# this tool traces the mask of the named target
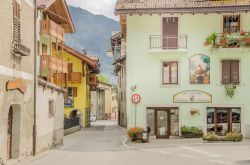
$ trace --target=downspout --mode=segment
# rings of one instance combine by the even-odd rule
[[[33,156],[37,155],[36,154],[36,133],[37,135],[36,128],[36,94],[37,94],[36,92],[38,83],[37,78],[38,77],[37,74],[37,4],[36,0],[34,0],[35,9],[34,12],[34,117],[33,134]]]

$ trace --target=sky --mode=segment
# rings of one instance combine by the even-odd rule
[[[69,5],[86,9],[91,12],[95,14],[101,14],[113,19],[118,20],[118,19],[114,14],[114,9],[116,1],[117,0],[66,0],[68,4]]]

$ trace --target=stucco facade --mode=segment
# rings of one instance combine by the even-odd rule
[[[80,76],[81,82],[79,83],[76,82],[74,83],[69,82],[68,87],[69,88],[74,88],[74,86],[77,90],[77,96],[73,98],[73,106],[65,106],[64,111],[65,115],[69,118],[73,110],[74,111],[80,111],[81,115],[81,124],[84,128],[88,126],[89,126],[89,114],[88,114],[90,110],[90,94],[89,87],[88,87],[86,79],[87,75],[87,64],[82,61],[81,59],[77,58],[70,54],[66,52],[63,54],[65,60],[66,60],[73,65],[73,69],[72,71],[76,73],[81,73],[81,78]],[[85,71],[84,72],[84,73],[81,72]],[[81,68],[84,67],[83,69]]]
[[[205,47],[203,43],[212,32],[221,33],[223,30],[223,16],[231,13],[219,14],[172,14],[160,15],[156,14],[150,15],[127,15],[127,31],[126,50],[127,54],[126,63],[126,74],[127,78],[126,83],[127,86],[126,91],[127,99],[126,97],[128,118],[128,127],[134,127],[136,122],[136,126],[147,127],[147,110],[157,108],[175,108],[179,110],[178,123],[179,130],[182,125],[195,126],[203,129],[206,134],[207,131],[207,109],[210,107],[222,107],[239,108],[241,111],[241,132],[246,137],[250,137],[250,122],[249,118],[250,114],[250,104],[248,100],[248,90],[250,86],[250,80],[248,74],[248,67],[250,60],[250,49],[245,47],[237,48],[217,48]],[[150,35],[162,35],[162,21],[164,17],[173,17],[178,18],[178,35],[187,34],[187,49],[170,50],[150,49]],[[225,86],[221,82],[221,69],[222,71],[221,60],[235,59],[239,60],[240,78],[240,83],[236,86],[235,95],[231,98],[225,94]],[[210,83],[206,84],[190,84],[190,58],[198,54],[202,54],[210,57]],[[175,103],[173,100],[174,95],[178,93],[187,90],[195,91],[199,90],[210,94],[212,101],[209,103]],[[178,84],[174,85],[162,85],[162,66],[164,61],[178,61]],[[250,31],[250,13],[240,13],[240,27],[246,31]],[[135,116],[135,106],[131,101],[131,96],[136,93],[141,94],[141,102],[137,104],[136,117]],[[191,111],[195,109],[198,113],[192,116]]]
[[[74,28],[70,17],[67,9],[67,5],[65,0],[48,1],[41,1],[37,0],[37,28],[36,35],[37,39],[36,43],[37,49],[37,77],[38,81],[36,83],[36,147],[36,153],[40,153],[63,143],[64,131],[64,96],[66,92],[65,85],[64,83],[59,83],[55,77],[63,72],[63,75],[67,73],[67,63],[63,60],[62,55],[62,51],[58,49],[59,42],[62,43],[64,42],[64,37],[65,33],[70,33],[74,32]],[[52,11],[58,16],[56,17],[51,16]],[[64,6],[63,10],[58,11],[58,9],[61,9],[61,6]],[[67,23],[64,22],[64,19],[68,19]],[[62,66],[63,61],[66,65],[66,66]]]
[[[34,37],[34,2],[30,0],[20,0],[15,2],[20,6],[20,30],[19,32],[21,40],[21,44],[28,48],[30,52],[27,56],[23,56],[18,53],[14,53],[12,45],[14,38],[14,30],[13,23],[14,25],[13,1],[0,0],[1,8],[0,15],[0,38],[3,38],[0,42],[0,119],[0,164],[9,159],[17,159],[32,155],[33,151],[33,142],[34,110]],[[11,88],[9,81],[14,81]]]

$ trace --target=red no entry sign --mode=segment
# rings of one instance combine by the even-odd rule
[[[141,100],[141,96],[138,94],[133,94],[131,98],[131,101],[136,104],[137,102],[138,104]]]

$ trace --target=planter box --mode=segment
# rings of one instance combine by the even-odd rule
[[[200,138],[204,135],[200,134],[186,133],[185,133],[182,133],[182,137],[187,138]]]

